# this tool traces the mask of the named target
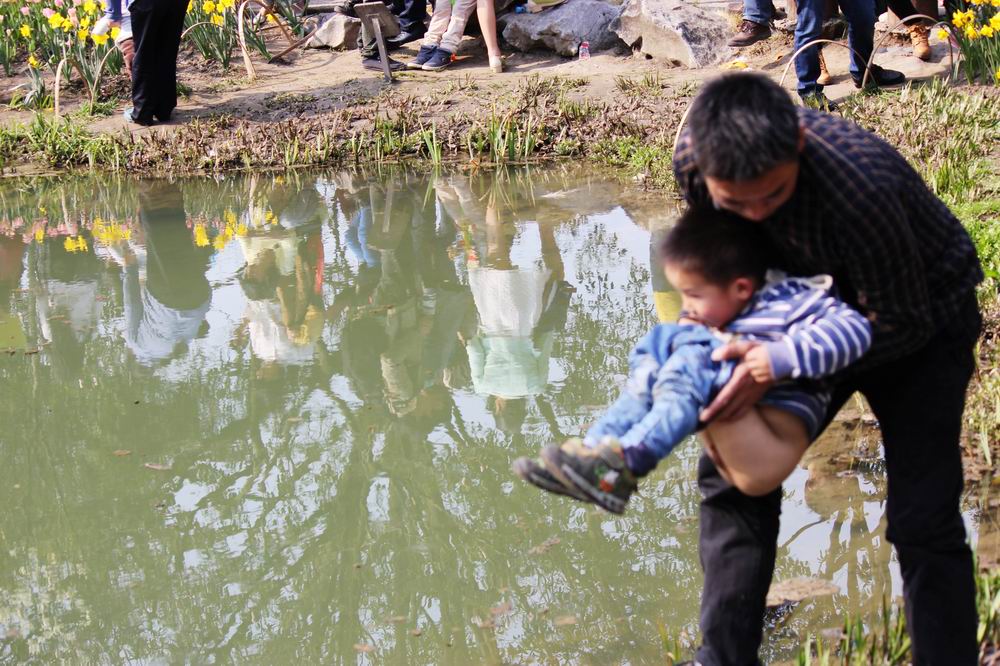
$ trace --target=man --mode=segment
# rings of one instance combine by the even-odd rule
[[[865,395],[882,428],[888,478],[887,533],[899,556],[915,664],[975,664],[977,657],[975,592],[972,561],[958,504],[963,485],[959,441],[965,392],[974,366],[973,350],[981,325],[974,289],[983,276],[973,244],[961,224],[893,147],[849,122],[813,109],[796,109],[785,91],[764,76],[744,73],[723,76],[706,85],[695,100],[674,157],[675,176],[689,204],[711,202],[765,228],[792,274],[829,273],[844,299],[871,320],[874,336],[870,352],[857,364],[834,378],[834,396],[827,423],[855,390]],[[782,491],[751,498],[723,481],[709,451],[699,461],[699,485],[702,491],[700,548],[705,575],[701,617],[704,644],[696,656],[703,666],[757,664],[765,600],[775,561]],[[739,417],[767,391],[769,384],[757,384],[743,364],[702,416],[702,421]],[[749,343],[733,343],[718,351],[720,358],[743,358]]]

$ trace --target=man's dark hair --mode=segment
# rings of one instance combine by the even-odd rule
[[[660,248],[661,261],[665,264],[672,264],[701,275],[710,284],[724,286],[741,277],[751,277],[758,286],[763,283],[767,269],[773,265],[773,249],[762,227],[758,224],[744,220],[732,214],[707,206],[687,210],[667,234]]]
[[[748,73],[728,73],[712,80],[701,89],[688,112],[688,124],[695,162],[703,175],[721,180],[744,181],[756,178],[780,164],[795,160],[798,154],[799,120],[796,108],[787,92],[764,75]]]

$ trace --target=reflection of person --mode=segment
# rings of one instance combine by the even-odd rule
[[[125,121],[143,125],[150,125],[169,120],[177,103],[176,63],[187,3],[183,0],[134,0],[129,6],[133,34],[134,54],[132,65],[132,106],[124,111]]]
[[[23,270],[23,257],[26,245],[20,238],[0,236],[0,349],[24,348],[26,341],[25,334],[21,320],[9,312],[9,307],[13,291],[18,288]]]
[[[873,340],[870,352],[844,375],[835,377],[827,423],[857,389],[864,394],[881,426],[888,478],[887,535],[899,553],[914,663],[976,664],[977,657],[975,594],[972,560],[958,503],[963,487],[960,439],[965,392],[974,367],[973,350],[981,324],[974,289],[983,276],[972,242],[960,223],[894,148],[848,121],[811,109],[796,109],[786,92],[765,76],[744,73],[723,76],[705,85],[691,107],[689,125],[678,141],[674,167],[681,192],[690,204],[713,204],[761,225],[778,249],[783,267],[801,274],[830,273],[845,300],[872,322]],[[781,503],[781,489],[762,497],[750,497],[728,483],[707,454],[698,463],[701,494],[701,559],[705,572],[701,620],[703,644],[696,658],[706,665],[755,662],[760,644],[765,597],[773,571]],[[739,363],[732,378],[701,417],[723,423],[741,415],[770,388],[770,383],[756,381],[746,363]],[[741,359],[745,350],[727,345],[719,357]]]
[[[183,196],[178,186],[162,180],[145,184],[140,194],[140,222],[146,250],[135,259],[127,261],[124,276],[125,341],[140,363],[149,365],[169,358],[177,347],[196,338],[202,330],[211,300],[211,288],[205,275],[211,249],[196,247],[186,225]]]
[[[620,398],[589,430],[583,439],[545,447],[541,459],[545,467],[524,458],[515,463],[516,473],[543,489],[594,502],[613,513],[622,513],[638,478],[644,476],[684,438],[698,427],[698,414],[731,376],[734,364],[712,361],[712,351],[722,345],[721,337],[706,326],[759,344],[749,355],[756,373],[774,380],[820,379],[847,366],[867,351],[871,329],[861,315],[829,295],[830,279],[808,280],[769,274],[765,282],[769,251],[763,232],[712,208],[689,210],[668,234],[662,247],[664,272],[683,297],[684,314],[692,323],[658,325],[640,341],[629,357],[630,377]],[[830,394],[791,383],[774,388],[757,409],[733,427],[742,435],[738,446],[731,446],[731,431],[705,433],[719,451],[721,472],[742,491],[760,496],[776,489],[792,470],[821,425]]]

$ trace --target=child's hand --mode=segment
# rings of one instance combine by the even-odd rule
[[[762,383],[774,381],[775,377],[772,371],[770,359],[766,349],[763,345],[755,345],[744,355],[743,362],[748,366],[751,375],[757,383]]]

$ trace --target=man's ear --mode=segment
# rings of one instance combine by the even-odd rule
[[[798,128],[798,133],[797,150],[800,154],[804,151],[806,139],[805,134],[805,128],[801,123]]]

